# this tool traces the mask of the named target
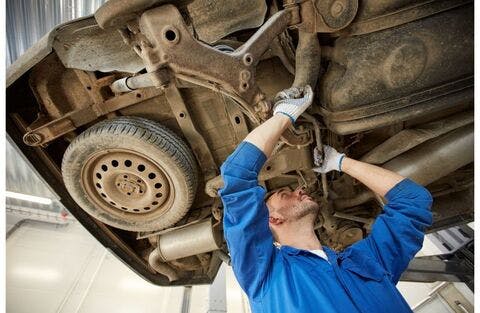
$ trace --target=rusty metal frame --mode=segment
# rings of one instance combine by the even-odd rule
[[[384,15],[374,17],[364,20],[359,20],[354,22],[347,28],[338,31],[335,35],[344,36],[354,36],[361,35],[394,27],[410,22],[424,18],[428,16],[450,10],[473,2],[472,0],[452,0],[428,1],[416,3],[409,7],[403,8],[397,11],[388,13]]]
[[[245,117],[241,110],[238,107],[231,99],[223,95],[220,95],[225,105],[225,108],[231,124],[234,132],[236,143],[239,143],[248,135],[249,131],[247,127],[247,124],[243,121]]]
[[[89,123],[104,115],[138,103],[155,97],[162,94],[163,90],[152,88],[146,88],[118,96],[101,102],[99,96],[95,94],[92,96],[94,102],[91,106],[73,111],[59,118],[37,127],[34,125],[40,123],[34,123],[28,127],[28,132],[24,135],[23,139],[26,144],[32,146],[46,146],[49,142],[74,130],[79,127]],[[92,89],[92,93],[96,92]]]
[[[194,38],[178,9],[172,5],[165,5],[144,12],[139,20],[138,28],[129,24],[126,30],[122,30],[125,41],[131,44],[144,61],[148,72],[156,71],[167,66],[177,78],[189,81],[223,93],[237,101],[250,119],[255,122],[259,122],[259,116],[270,111],[270,105],[266,103],[265,96],[259,89],[255,81],[255,69],[262,56],[276,37],[292,25],[299,22],[298,7],[294,6],[276,13],[267,20],[250,39],[232,53],[226,53],[204,44]]]
[[[296,27],[299,29],[311,33],[321,32],[326,33],[331,33],[342,29],[348,26],[354,19],[358,9],[358,0],[344,0],[340,1],[336,0],[308,0],[300,2],[300,14],[302,18],[302,22]]]
[[[212,89],[235,101],[242,113],[256,125],[269,116],[271,105],[255,82],[255,72],[257,64],[275,39],[289,27],[299,23],[298,6],[293,5],[272,15],[255,33],[248,41],[231,53],[223,52],[202,43],[194,38],[176,7],[172,5],[165,5],[146,11],[141,15],[138,25],[131,21],[127,23],[127,27],[121,30],[122,37],[143,59],[148,72],[154,76],[158,73],[167,74],[166,69],[178,79]],[[81,83],[87,90],[92,102],[90,106],[72,111],[64,116],[45,123],[45,118],[41,117],[29,127],[29,131],[24,135],[24,143],[33,146],[44,146],[53,140],[74,131],[78,127],[93,121],[98,118],[123,108],[160,95],[168,83],[163,79],[152,79],[152,84],[161,89],[145,88],[108,99],[100,90],[114,82],[114,75],[96,80],[93,73],[74,70]],[[305,143],[305,138],[298,138],[291,129],[285,135],[287,142],[293,146]],[[238,129],[240,137],[244,130]],[[209,151],[202,147],[201,151]]]
[[[191,147],[199,163],[206,179],[210,179],[216,176],[217,172],[217,166],[208,145],[203,137],[196,128],[179,89],[174,84],[170,84],[165,90],[165,95],[173,113],[184,135]]]

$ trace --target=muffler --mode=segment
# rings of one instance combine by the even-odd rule
[[[212,251],[220,249],[222,242],[221,228],[219,224],[214,225],[212,219],[208,219],[203,221],[174,229],[165,233],[158,235],[156,249],[151,252],[149,258],[149,263],[156,271],[169,277],[170,281],[178,279],[178,277],[165,262]]]

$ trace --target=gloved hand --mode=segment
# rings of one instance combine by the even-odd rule
[[[293,124],[299,116],[310,106],[313,100],[313,92],[310,86],[308,85],[304,87],[293,87],[284,90],[278,93],[275,98],[275,104],[273,114],[281,113],[287,115],[291,120]]]
[[[324,152],[322,156],[321,152],[316,148],[314,150],[314,163],[317,167],[313,168],[313,171],[321,173],[325,173],[329,172],[333,170],[341,171],[341,165],[345,154],[337,152],[333,147],[327,145],[323,145]]]

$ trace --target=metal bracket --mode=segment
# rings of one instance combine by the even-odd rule
[[[302,18],[302,23],[296,26],[297,28],[305,31],[311,33],[319,32],[330,33],[337,31],[346,27],[353,21],[358,9],[358,0],[308,0],[310,1],[305,1],[300,4],[300,14]]]
[[[206,180],[210,179],[216,176],[217,172],[217,166],[209,148],[205,140],[195,127],[195,124],[192,120],[182,96],[179,90],[174,84],[170,84],[165,90],[165,95],[169,103],[173,113],[183,133],[190,145],[199,162],[202,166],[202,170]]]
[[[88,107],[71,112],[64,116],[30,130],[24,135],[23,139],[26,144],[32,146],[41,146],[43,147],[53,140],[74,130],[79,127],[95,120],[99,117],[118,110],[155,97],[163,93],[163,91],[155,88],[148,88],[124,94],[120,96],[109,99],[102,103],[94,104]]]
[[[141,42],[131,41],[137,52],[143,59],[148,72],[155,71],[166,66],[174,73],[177,78],[197,83],[223,93],[231,97],[241,104],[249,118],[256,122],[261,114],[270,111],[270,106],[263,104],[265,96],[259,89],[255,81],[255,72],[257,64],[274,39],[291,25],[298,22],[294,13],[299,11],[297,6],[280,11],[271,16],[267,21],[247,42],[231,53],[221,51],[200,42],[193,37],[177,8],[172,5],[165,5],[144,12],[139,21],[139,27],[140,34],[135,34]],[[257,104],[257,112],[253,107]]]

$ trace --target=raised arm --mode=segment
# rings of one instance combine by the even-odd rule
[[[375,193],[383,197],[397,184],[402,181],[405,177],[386,169],[370,164],[345,157],[341,165],[341,170],[363,183],[365,185]]]
[[[267,158],[270,156],[276,143],[277,143],[279,139],[282,134],[291,123],[289,116],[278,114],[273,116],[265,122],[256,128],[250,133],[247,136],[244,141],[248,142],[254,145],[264,153]]]
[[[386,198],[388,202],[384,207],[382,213],[377,218],[372,228],[371,234],[364,239],[352,245],[349,249],[358,249],[377,260],[392,276],[392,280],[396,283],[410,261],[421,248],[423,244],[424,229],[432,224],[432,216],[430,209],[432,202],[432,197],[428,190],[409,179],[398,174],[380,167],[345,157],[330,147],[325,148],[325,163],[315,171],[324,172],[332,170],[341,170],[360,181],[376,193]]]
[[[310,106],[313,100],[313,92],[310,86],[306,86],[305,88],[291,88],[280,92],[276,97],[277,101],[274,108],[274,113],[272,117],[261,125],[254,129],[244,140],[251,143],[257,147],[268,157],[270,156],[275,145],[284,131]]]
[[[289,99],[285,97],[276,103],[274,116],[252,131],[228,158],[221,167],[221,173],[225,186],[219,191],[224,207],[224,233],[232,261],[233,270],[241,286],[250,298],[254,299],[262,293],[263,282],[267,274],[274,252],[273,240],[268,221],[268,210],[264,201],[265,189],[258,184],[258,174],[284,130],[310,105],[313,96],[310,88],[307,89],[307,97],[302,97],[298,99]]]

